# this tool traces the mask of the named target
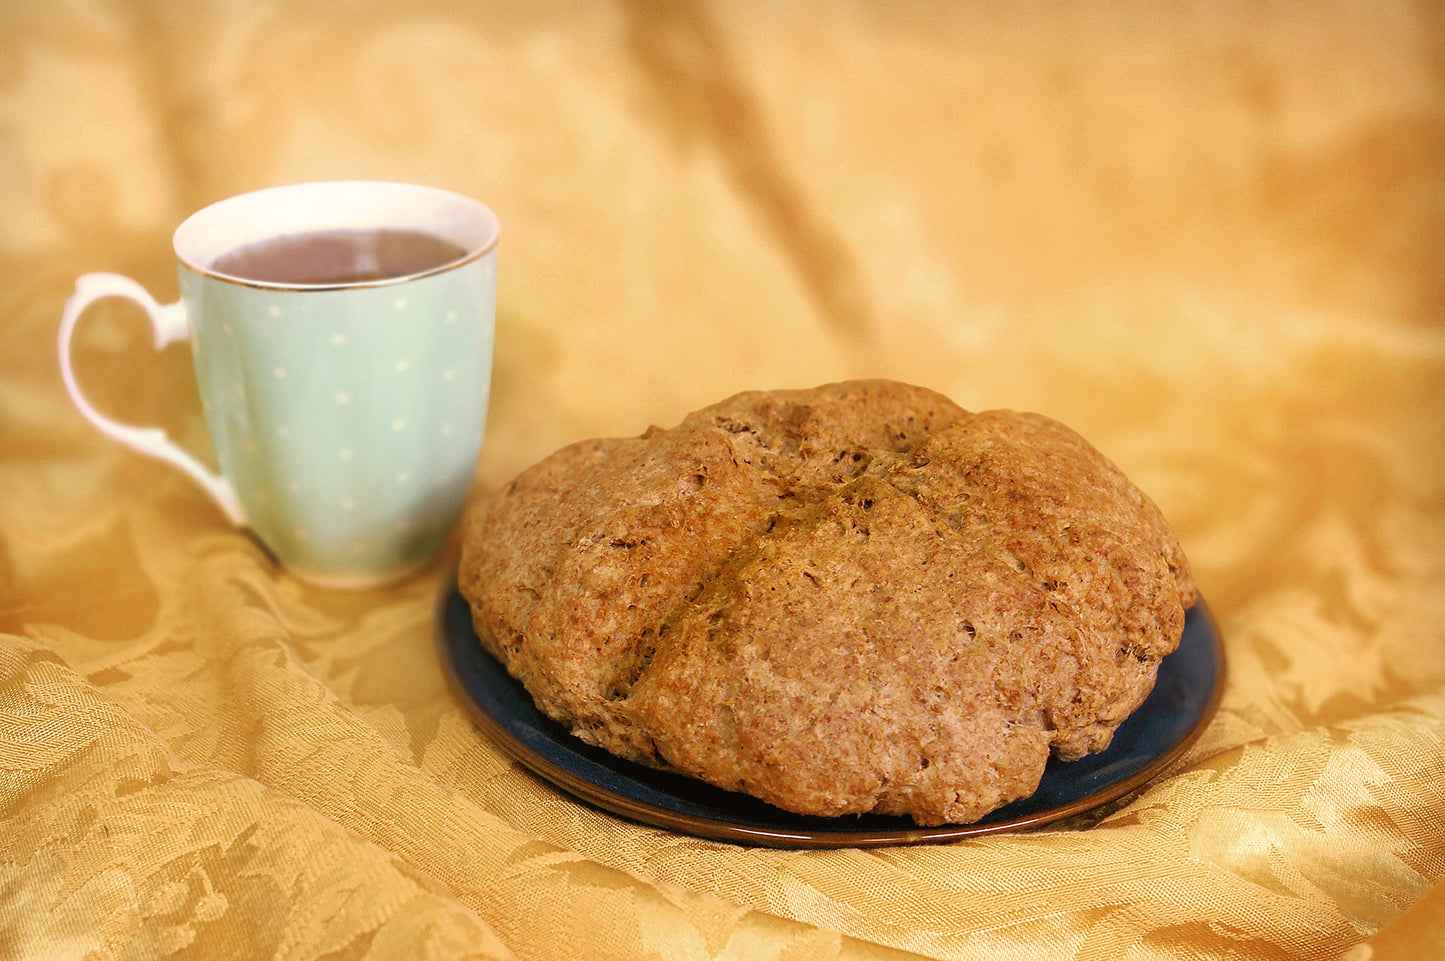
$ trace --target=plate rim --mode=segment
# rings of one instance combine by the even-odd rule
[[[478,728],[513,761],[568,794],[606,812],[634,822],[707,839],[755,846],[796,849],[895,846],[954,841],[1037,828],[1094,810],[1135,791],[1157,777],[1197,741],[1216,714],[1223,697],[1227,672],[1226,654],[1216,618],[1201,593],[1185,615],[1197,612],[1204,621],[1215,678],[1197,719],[1183,735],[1137,770],[1087,795],[1044,810],[994,822],[880,829],[805,830],[785,827],[770,828],[680,813],[620,794],[590,780],[532,749],[480,704],[463,679],[448,627],[448,607],[459,599],[471,613],[453,578],[444,583],[437,609],[437,646],[446,677]],[[611,762],[656,774],[655,770],[615,756]],[[697,782],[726,795],[725,789]],[[520,686],[503,667],[503,675]],[[549,724],[559,723],[537,712]],[[481,648],[484,657],[493,656]]]

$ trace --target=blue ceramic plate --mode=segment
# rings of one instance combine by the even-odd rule
[[[1175,759],[1200,734],[1216,709],[1222,692],[1225,666],[1218,630],[1202,600],[1189,611],[1179,648],[1161,662],[1154,690],[1141,707],[1120,725],[1108,750],[1071,762],[1050,761],[1033,796],[1010,803],[972,824],[921,828],[905,817],[869,815],[828,818],[791,814],[752,797],[719,789],[704,782],[625,761],[582,742],[536,709],[530,695],[481,646],[474,632],[467,603],[453,586],[443,595],[439,631],[442,660],[480,727],[514,759],[564,790],[611,813],[640,822],[718,840],[782,847],[876,846],[945,841],[1038,826],[1094,809],[1138,789]]]

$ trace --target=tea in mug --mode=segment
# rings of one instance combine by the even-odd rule
[[[372,282],[426,273],[464,257],[465,250],[454,243],[425,232],[396,229],[330,230],[280,236],[241,247],[218,257],[210,266],[215,272],[258,283],[294,285],[343,285]]]

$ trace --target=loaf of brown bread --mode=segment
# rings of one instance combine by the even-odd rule
[[[743,393],[635,438],[585,441],[560,450],[475,504],[467,519],[459,581],[483,645],[526,687],[540,709],[584,740],[633,761],[677,771],[800,813],[829,816],[868,812],[909,815],[919,824],[966,823],[1035,790],[1050,753],[1072,760],[1107,747],[1117,725],[1149,695],[1160,660],[1177,646],[1195,590],[1184,554],[1157,507],[1075,431],[1041,415],[1001,411],[970,413],[933,391],[889,381],[858,381],[805,390]]]

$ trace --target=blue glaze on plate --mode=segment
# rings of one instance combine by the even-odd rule
[[[715,839],[787,847],[871,846],[948,840],[1037,826],[1094,809],[1139,788],[1181,753],[1204,728],[1218,704],[1224,680],[1224,656],[1216,626],[1202,600],[1187,612],[1185,629],[1177,650],[1162,660],[1154,689],[1142,705],[1119,726],[1108,749],[1073,762],[1050,761],[1033,796],[1004,805],[973,824],[920,828],[910,818],[877,815],[824,818],[789,813],[752,797],[720,789],[704,782],[626,761],[582,742],[537,710],[529,694],[482,647],[474,632],[469,607],[453,587],[443,596],[440,623],[441,654],[454,682],[469,703],[480,726],[515,760],[567,791],[606,810],[640,822]]]

